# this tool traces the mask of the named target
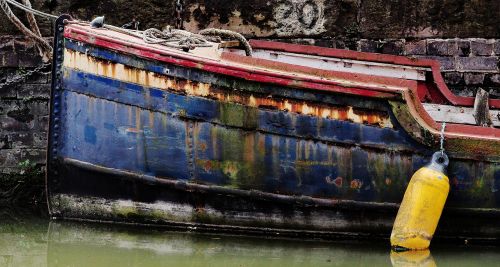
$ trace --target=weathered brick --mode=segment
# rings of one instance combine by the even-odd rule
[[[496,73],[488,73],[490,74],[486,74],[485,80],[485,84],[488,85],[492,86],[496,86],[500,87],[500,74]]]
[[[387,40],[383,41],[375,40],[362,39],[357,42],[358,51],[366,52],[379,53],[399,55],[403,55],[405,50],[404,47],[405,43],[404,39],[391,40]]]
[[[448,72],[443,74],[446,83],[451,85],[455,85],[462,84],[463,82],[463,74],[458,72]]]
[[[22,151],[22,159],[25,160],[27,159],[34,163],[41,164],[45,163],[46,155],[46,150],[44,149],[26,149]]]
[[[316,39],[314,42],[315,47],[316,46],[332,48],[336,48],[335,41],[335,39],[331,38],[324,38],[320,39]]]
[[[17,98],[17,92],[25,86],[24,83],[28,83],[43,82],[44,84],[48,84],[48,75],[46,74],[33,75],[25,80],[21,80],[17,79],[29,70],[22,68],[0,68],[0,84],[2,84],[14,80],[18,80],[14,84],[4,87],[0,92],[0,98]]]
[[[25,107],[29,109],[31,114],[33,114],[37,116],[44,116],[49,114],[49,106],[48,101],[30,101],[26,103],[25,102]]]
[[[9,99],[18,97],[17,96],[17,94],[18,86],[4,86],[0,91],[0,98],[3,99],[9,98]],[[2,83],[2,79],[1,81],[0,79],[0,83]],[[3,80],[4,83],[6,81],[4,80]]]
[[[466,86],[451,86],[450,89],[453,93],[459,96],[473,97],[474,96],[477,89],[477,87],[473,87],[469,86],[465,87]]]
[[[12,112],[13,111],[18,110],[23,108],[22,102],[21,102],[18,100],[4,100],[0,101],[0,115],[7,115],[7,114]]]
[[[49,131],[49,116],[37,116],[35,121],[34,128],[40,131],[47,132]]]
[[[1,136],[0,137],[0,149],[8,149],[12,148],[12,144],[9,140],[9,136],[4,134]]]
[[[26,123],[33,121],[34,117],[34,116],[29,108],[23,105],[24,106],[20,106],[20,108],[7,112],[7,116],[13,118],[18,121]]]
[[[487,88],[488,93],[489,91],[490,97],[494,97],[495,98],[500,99],[500,88],[498,87],[495,87],[491,88]]]
[[[457,62],[456,63],[457,69],[463,71],[489,71],[493,72],[498,71],[498,65],[499,61],[498,57],[460,57],[456,58]]]
[[[441,56],[452,56],[458,54],[458,49],[457,42],[454,40],[428,40],[427,43],[427,51],[428,55]]]
[[[14,39],[10,36],[0,36],[0,54],[5,53],[5,54],[9,53],[13,53],[15,52],[14,47]]]
[[[29,132],[16,132],[7,134],[10,143],[12,147],[17,148],[40,148],[44,149],[46,146],[46,140],[47,132],[35,131]]]
[[[29,160],[34,163],[44,164],[46,158],[45,153],[46,153],[44,149],[25,149],[16,148],[12,149],[4,149],[0,150],[0,166],[4,167],[8,167],[15,168],[19,167],[19,163],[25,160]]]
[[[24,52],[18,52],[18,66],[21,67],[27,67],[25,68],[32,67],[37,67],[43,64],[42,58],[35,49],[32,50]]]
[[[52,74],[43,72],[41,73],[36,73],[31,76],[28,79],[27,77],[26,83],[35,84],[50,84],[51,75]]]
[[[479,85],[483,83],[485,75],[484,73],[464,73],[464,81],[466,85]]]
[[[405,51],[406,55],[425,55],[427,52],[427,42],[424,38],[424,40],[420,40],[406,41],[405,46]]]
[[[498,56],[500,56],[500,39],[498,39],[495,41],[494,48],[494,53]]]
[[[20,98],[37,98],[48,99],[50,95],[50,84],[24,84],[17,92],[17,97]]]
[[[440,67],[441,71],[448,71],[455,70],[455,60],[453,57],[449,57],[431,56],[415,56],[418,58],[431,59],[436,60],[440,63]]]
[[[372,40],[364,39],[358,41],[358,51],[367,52],[379,52],[380,50],[380,44],[378,41]]]
[[[33,120],[24,122],[16,119],[7,115],[0,115],[0,126],[2,130],[2,132],[15,132],[26,131],[30,131],[34,129],[34,122]]]
[[[0,43],[0,62],[0,67],[4,68],[7,67],[15,67],[18,65],[11,66],[12,64],[17,63],[17,58],[16,56],[15,60],[9,59],[10,56],[14,54],[13,46],[10,46],[3,44]],[[3,40],[0,37],[0,42]]]
[[[47,146],[47,142],[48,132],[40,131],[38,131],[34,133],[33,134],[34,148],[38,148],[45,149]]]
[[[381,45],[381,52],[385,54],[402,55],[404,54],[404,40],[388,40],[390,41],[383,42]]]
[[[33,133],[29,132],[13,132],[15,133],[10,133],[8,134],[10,142],[11,142],[13,147],[18,148],[27,148],[34,147]]]
[[[335,48],[340,49],[346,49],[347,47],[347,46],[345,41],[340,39],[336,39],[335,42]]]
[[[22,155],[22,149],[17,148],[15,149],[4,149],[0,150],[0,166],[5,167],[18,167],[19,162],[21,161]]]
[[[18,55],[15,53],[0,53],[0,63],[2,67],[17,67],[18,65]]]
[[[471,51],[473,55],[486,56],[490,56],[493,54],[494,46],[494,40],[479,39],[475,39],[471,41]]]
[[[471,50],[470,46],[471,44],[469,40],[458,40],[457,42],[458,52],[457,56],[467,57],[471,54]]]

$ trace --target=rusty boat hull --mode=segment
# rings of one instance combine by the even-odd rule
[[[394,69],[381,76],[376,73],[364,74],[365,70],[328,70],[255,57],[245,57],[230,49],[211,57],[210,51],[186,52],[146,44],[107,29],[94,29],[80,23],[62,22],[69,17],[61,17],[56,27],[53,79],[47,169],[47,191],[50,215],[55,218],[156,225],[237,233],[335,238],[340,236],[387,237],[409,179],[415,170],[426,164],[439,146],[439,123],[431,118],[421,104],[425,101],[451,105],[472,106],[473,99],[456,97],[445,89],[436,62],[319,48],[312,52],[301,46],[258,41],[252,43],[256,53],[282,57],[312,54],[308,59],[339,58],[343,68],[351,68],[360,62],[374,62],[381,68]],[[500,153],[499,128],[449,123],[445,145],[451,160],[449,171],[451,190],[437,235],[444,238],[457,237],[497,240],[500,236]],[[491,109],[499,108],[498,100],[490,100]]]

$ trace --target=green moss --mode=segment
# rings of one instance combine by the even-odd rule
[[[258,110],[257,108],[240,105],[232,103],[219,103],[219,119],[221,123],[228,126],[244,128],[245,129],[253,129],[257,127],[257,114]]]
[[[113,205],[112,207],[112,211],[114,215],[119,216],[125,217],[138,216],[139,214],[139,213],[136,207],[132,206],[125,206],[117,205]]]

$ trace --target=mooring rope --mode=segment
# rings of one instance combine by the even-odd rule
[[[58,16],[46,13],[43,12],[32,8],[30,3],[29,2],[29,0],[28,1],[24,1],[24,5],[13,0],[1,0],[3,3],[3,1],[11,4],[29,13],[35,14],[41,16],[51,19],[55,19],[54,20],[58,18]],[[30,4],[27,4],[25,3],[27,2]]]
[[[52,47],[47,40],[44,39],[41,34],[35,18],[35,17],[32,15],[36,13],[32,11],[31,4],[29,0],[23,0],[24,5],[19,3],[12,0],[0,0],[0,6],[9,19],[18,29],[35,42],[37,47],[41,54],[44,62],[48,62],[52,57]],[[21,21],[12,11],[9,6],[8,3],[13,5],[26,11],[27,15],[28,22],[31,28],[32,29],[27,28]],[[45,15],[50,15],[42,12],[39,12]],[[51,15],[49,16],[56,17]]]
[[[444,148],[445,134],[444,136],[445,132],[446,122],[443,122],[441,127],[440,136],[440,148],[441,154],[442,156],[445,150]]]
[[[251,56],[253,51],[248,41],[242,34],[233,31],[221,29],[209,28],[207,29],[201,30],[198,34],[205,36],[215,36],[220,37],[233,38],[239,41],[243,46],[245,50],[247,56]]]
[[[151,28],[144,31],[132,30],[122,28],[110,25],[104,24],[103,27],[143,39],[144,42],[150,44],[160,44],[169,47],[188,51],[200,47],[209,47],[213,45],[209,42],[221,42],[221,38],[232,38],[238,40],[245,50],[247,56],[252,56],[252,49],[249,43],[244,36],[239,33],[227,30],[211,28],[203,30],[197,33],[192,33],[184,30],[168,27],[162,31],[155,28]],[[34,16],[37,15],[51,19],[57,19],[57,16],[39,11],[32,8],[30,0],[23,0],[22,4],[13,0],[0,0],[0,6],[8,17],[17,27],[21,31],[36,42],[38,47],[46,63],[52,56],[52,48],[48,42],[42,37]],[[26,11],[31,30],[26,27],[12,11],[8,4],[11,4],[16,7]]]

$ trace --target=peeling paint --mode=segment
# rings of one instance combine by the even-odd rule
[[[190,81],[185,81],[158,74],[151,72],[128,67],[122,64],[114,63],[104,63],[100,60],[77,52],[65,49],[65,57],[64,66],[68,68],[72,68],[84,71],[90,73],[123,81],[166,90],[180,91],[189,95],[214,98],[222,102],[235,103],[247,106],[259,108],[269,108],[301,114],[330,119],[342,120],[373,125],[388,128],[393,127],[388,115],[381,112],[371,111],[356,110],[352,107],[347,107],[341,106],[335,107],[317,103],[310,103],[289,99],[282,99],[259,96],[242,92],[234,92],[213,87],[209,84]],[[224,112],[222,113],[232,116],[242,113]],[[116,73],[117,76],[111,76],[110,73]],[[231,120],[231,116],[224,120]],[[115,71],[108,71],[112,69]]]

